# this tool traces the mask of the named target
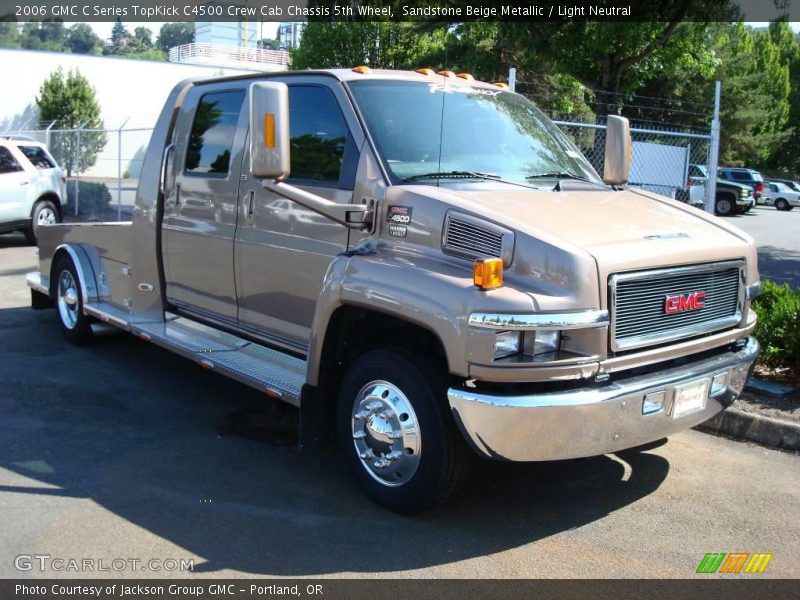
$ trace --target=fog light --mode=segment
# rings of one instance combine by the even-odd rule
[[[723,372],[718,374],[713,377],[711,387],[710,396],[715,396],[724,392],[727,388],[727,372]]]
[[[520,348],[521,332],[512,332],[500,332],[496,334],[493,346],[493,357],[495,360],[515,355],[519,353]]]
[[[666,395],[665,390],[648,394],[644,398],[642,408],[642,414],[645,415],[654,414],[663,411],[665,403]]]
[[[560,331],[554,330],[539,330],[526,332],[525,343],[525,355],[534,356],[550,353],[557,352],[560,345]]]

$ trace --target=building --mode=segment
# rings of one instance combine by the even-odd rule
[[[277,32],[277,38],[279,43],[279,47],[284,50],[290,50],[298,47],[300,42],[305,25],[305,22],[287,22],[279,25]]]
[[[266,71],[278,71],[287,70],[289,63],[289,53],[285,50],[271,50],[259,48],[258,42],[261,38],[262,24],[256,21],[246,21],[242,22],[198,22],[195,27],[195,42],[171,48],[169,52],[169,60],[176,63]]]

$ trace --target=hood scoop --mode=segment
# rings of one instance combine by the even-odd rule
[[[514,236],[510,230],[463,213],[449,211],[446,217],[443,238],[443,252],[471,260],[487,258],[502,258],[506,266],[510,264],[513,257]]]

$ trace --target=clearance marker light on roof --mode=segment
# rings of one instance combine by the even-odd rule
[[[448,78],[455,78],[456,74],[452,71],[446,70],[442,71],[439,71],[438,74],[444,76]]]
[[[416,69],[416,72],[423,75],[431,75],[435,74],[435,70],[428,68],[418,68],[420,69]]]
[[[507,84],[503,82],[495,82],[492,84],[503,89],[507,89],[509,88],[508,84]]]
[[[370,72],[370,68],[366,66],[360,66],[353,68],[352,71],[361,74],[366,74]]]
[[[467,73],[460,73],[456,76],[463,79],[464,79],[468,81],[474,81],[474,77],[471,74]]]

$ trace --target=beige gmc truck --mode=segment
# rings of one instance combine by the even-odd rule
[[[758,352],[750,301],[760,288],[753,239],[716,217],[664,197],[625,187],[631,155],[627,120],[609,117],[603,179],[566,136],[529,101],[498,84],[481,83],[454,73],[374,71],[362,66],[352,70],[310,71],[184,81],[171,91],[147,149],[131,222],[42,226],[39,271],[28,276],[35,309],[55,305],[66,340],[85,344],[105,322],[298,407],[302,444],[335,430],[358,485],[371,499],[402,512],[417,512],[441,502],[457,491],[474,456],[511,461],[550,461],[611,453],[648,443],[703,422],[730,404],[741,391]]]

